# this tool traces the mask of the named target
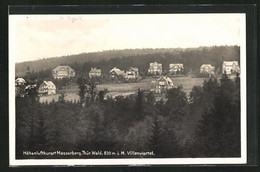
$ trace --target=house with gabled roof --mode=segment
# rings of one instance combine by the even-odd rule
[[[148,71],[148,74],[155,75],[161,75],[162,73],[162,64],[161,63],[153,62],[155,63],[150,63]]]
[[[214,75],[215,71],[214,73],[215,70],[215,67],[210,64],[202,64],[200,68],[200,72],[201,74]]]
[[[228,75],[233,74],[240,73],[240,68],[238,62],[239,61],[223,61],[222,67],[222,71],[223,75],[225,73]]]
[[[155,92],[158,93],[164,93],[168,90],[174,87],[173,81],[167,76],[162,76],[154,82],[154,85],[152,89],[150,90]]]
[[[25,79],[21,78],[17,78],[15,81],[15,85],[18,86],[24,85],[26,83]]]
[[[137,67],[131,67],[126,71],[125,76],[125,78],[128,79],[135,79],[139,77],[139,72]]]
[[[39,86],[38,93],[42,95],[49,95],[56,94],[56,88],[55,84],[51,81],[43,81],[43,83]]]
[[[124,71],[119,69],[115,67],[114,68],[110,70],[110,76],[112,77],[125,76],[125,72]]]
[[[74,68],[73,70],[70,66],[66,65],[62,65],[58,66],[54,69],[52,70],[52,74],[55,79],[59,79],[68,78],[75,77],[75,73]]]
[[[96,77],[100,77],[101,75],[101,69],[93,68],[92,67],[89,73],[89,78]]]
[[[184,67],[182,63],[177,63],[173,64],[169,64],[169,73],[171,74],[175,74],[181,72],[185,71],[184,70]]]

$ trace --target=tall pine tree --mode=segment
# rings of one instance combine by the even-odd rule
[[[230,80],[225,73],[220,80],[220,85],[215,93],[214,98],[213,108],[204,114],[197,131],[199,137],[198,141],[201,146],[201,156],[212,157],[236,157],[240,156],[240,110],[240,106],[239,101],[234,101],[236,94],[236,88],[234,82]]]

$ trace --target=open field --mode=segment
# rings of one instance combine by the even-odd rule
[[[155,81],[159,78],[154,78],[150,77],[139,81],[139,82],[135,83],[131,83],[113,84],[106,84],[98,85],[97,88],[99,90],[108,89],[109,93],[108,92],[107,96],[115,97],[119,95],[121,95],[125,96],[133,94],[137,92],[139,88],[143,90],[149,91],[153,85],[152,81]],[[181,77],[171,77],[172,80],[175,86],[183,85],[183,90],[188,96],[194,85],[195,86],[201,86],[206,78],[195,78],[185,76]],[[60,91],[64,91],[66,93],[65,100],[70,101],[77,101],[79,100],[79,96],[77,95],[79,90],[77,84],[71,84],[71,85]],[[40,101],[43,102],[51,102],[52,100],[57,101],[59,96],[59,94],[55,94],[57,95],[44,96],[40,97]]]
[[[46,102],[56,101],[54,102],[58,101],[60,94],[57,94],[55,95],[41,96],[40,98],[40,102],[45,102],[48,101]],[[79,95],[78,97],[77,92],[66,92],[65,95],[65,100],[68,101],[79,101]]]

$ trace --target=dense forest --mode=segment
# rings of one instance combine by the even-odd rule
[[[75,71],[78,76],[89,73],[91,67],[97,67],[101,69],[103,74],[107,74],[113,67],[117,67],[123,70],[125,70],[132,66],[138,67],[141,75],[145,75],[149,66],[149,63],[156,61],[163,64],[163,72],[167,74],[170,63],[183,63],[184,65],[185,72],[198,72],[201,65],[207,63],[211,64],[218,69],[222,66],[223,60],[235,60],[239,61],[240,57],[240,48],[237,46],[213,46],[215,47],[210,47],[188,48],[184,49],[180,48],[156,49],[137,49],[115,50],[91,53],[84,53],[76,55],[72,55],[59,57],[42,59],[41,60],[17,63],[15,65],[15,72],[17,77],[19,76],[21,77],[25,75],[27,67],[31,68],[31,72],[50,71],[59,65],[63,64],[67,64],[71,66]]]
[[[50,103],[39,103],[36,88],[28,89],[24,97],[17,95],[16,100],[16,158],[21,159],[26,158],[73,158],[68,156],[63,157],[47,156],[27,156],[23,155],[23,151],[60,151],[103,150],[118,151],[123,150],[146,151],[153,151],[155,155],[148,158],[170,157],[240,157],[240,80],[239,75],[232,81],[224,73],[220,80],[212,77],[201,86],[194,86],[189,96],[183,91],[181,86],[168,90],[166,94],[166,101],[156,101],[152,92],[148,93],[139,89],[135,95],[125,97],[119,96],[113,99],[111,98],[104,99],[107,90],[96,91],[96,84],[87,78],[81,77],[77,81],[79,89],[80,102],[68,102],[64,101],[64,94],[61,94],[59,101]],[[95,156],[94,158],[109,158],[102,156]],[[83,156],[74,158],[87,158]]]

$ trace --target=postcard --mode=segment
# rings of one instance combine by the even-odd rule
[[[9,120],[10,166],[61,165],[146,165],[247,164],[246,107],[246,13],[189,13],[173,14],[56,14],[9,14]]]

